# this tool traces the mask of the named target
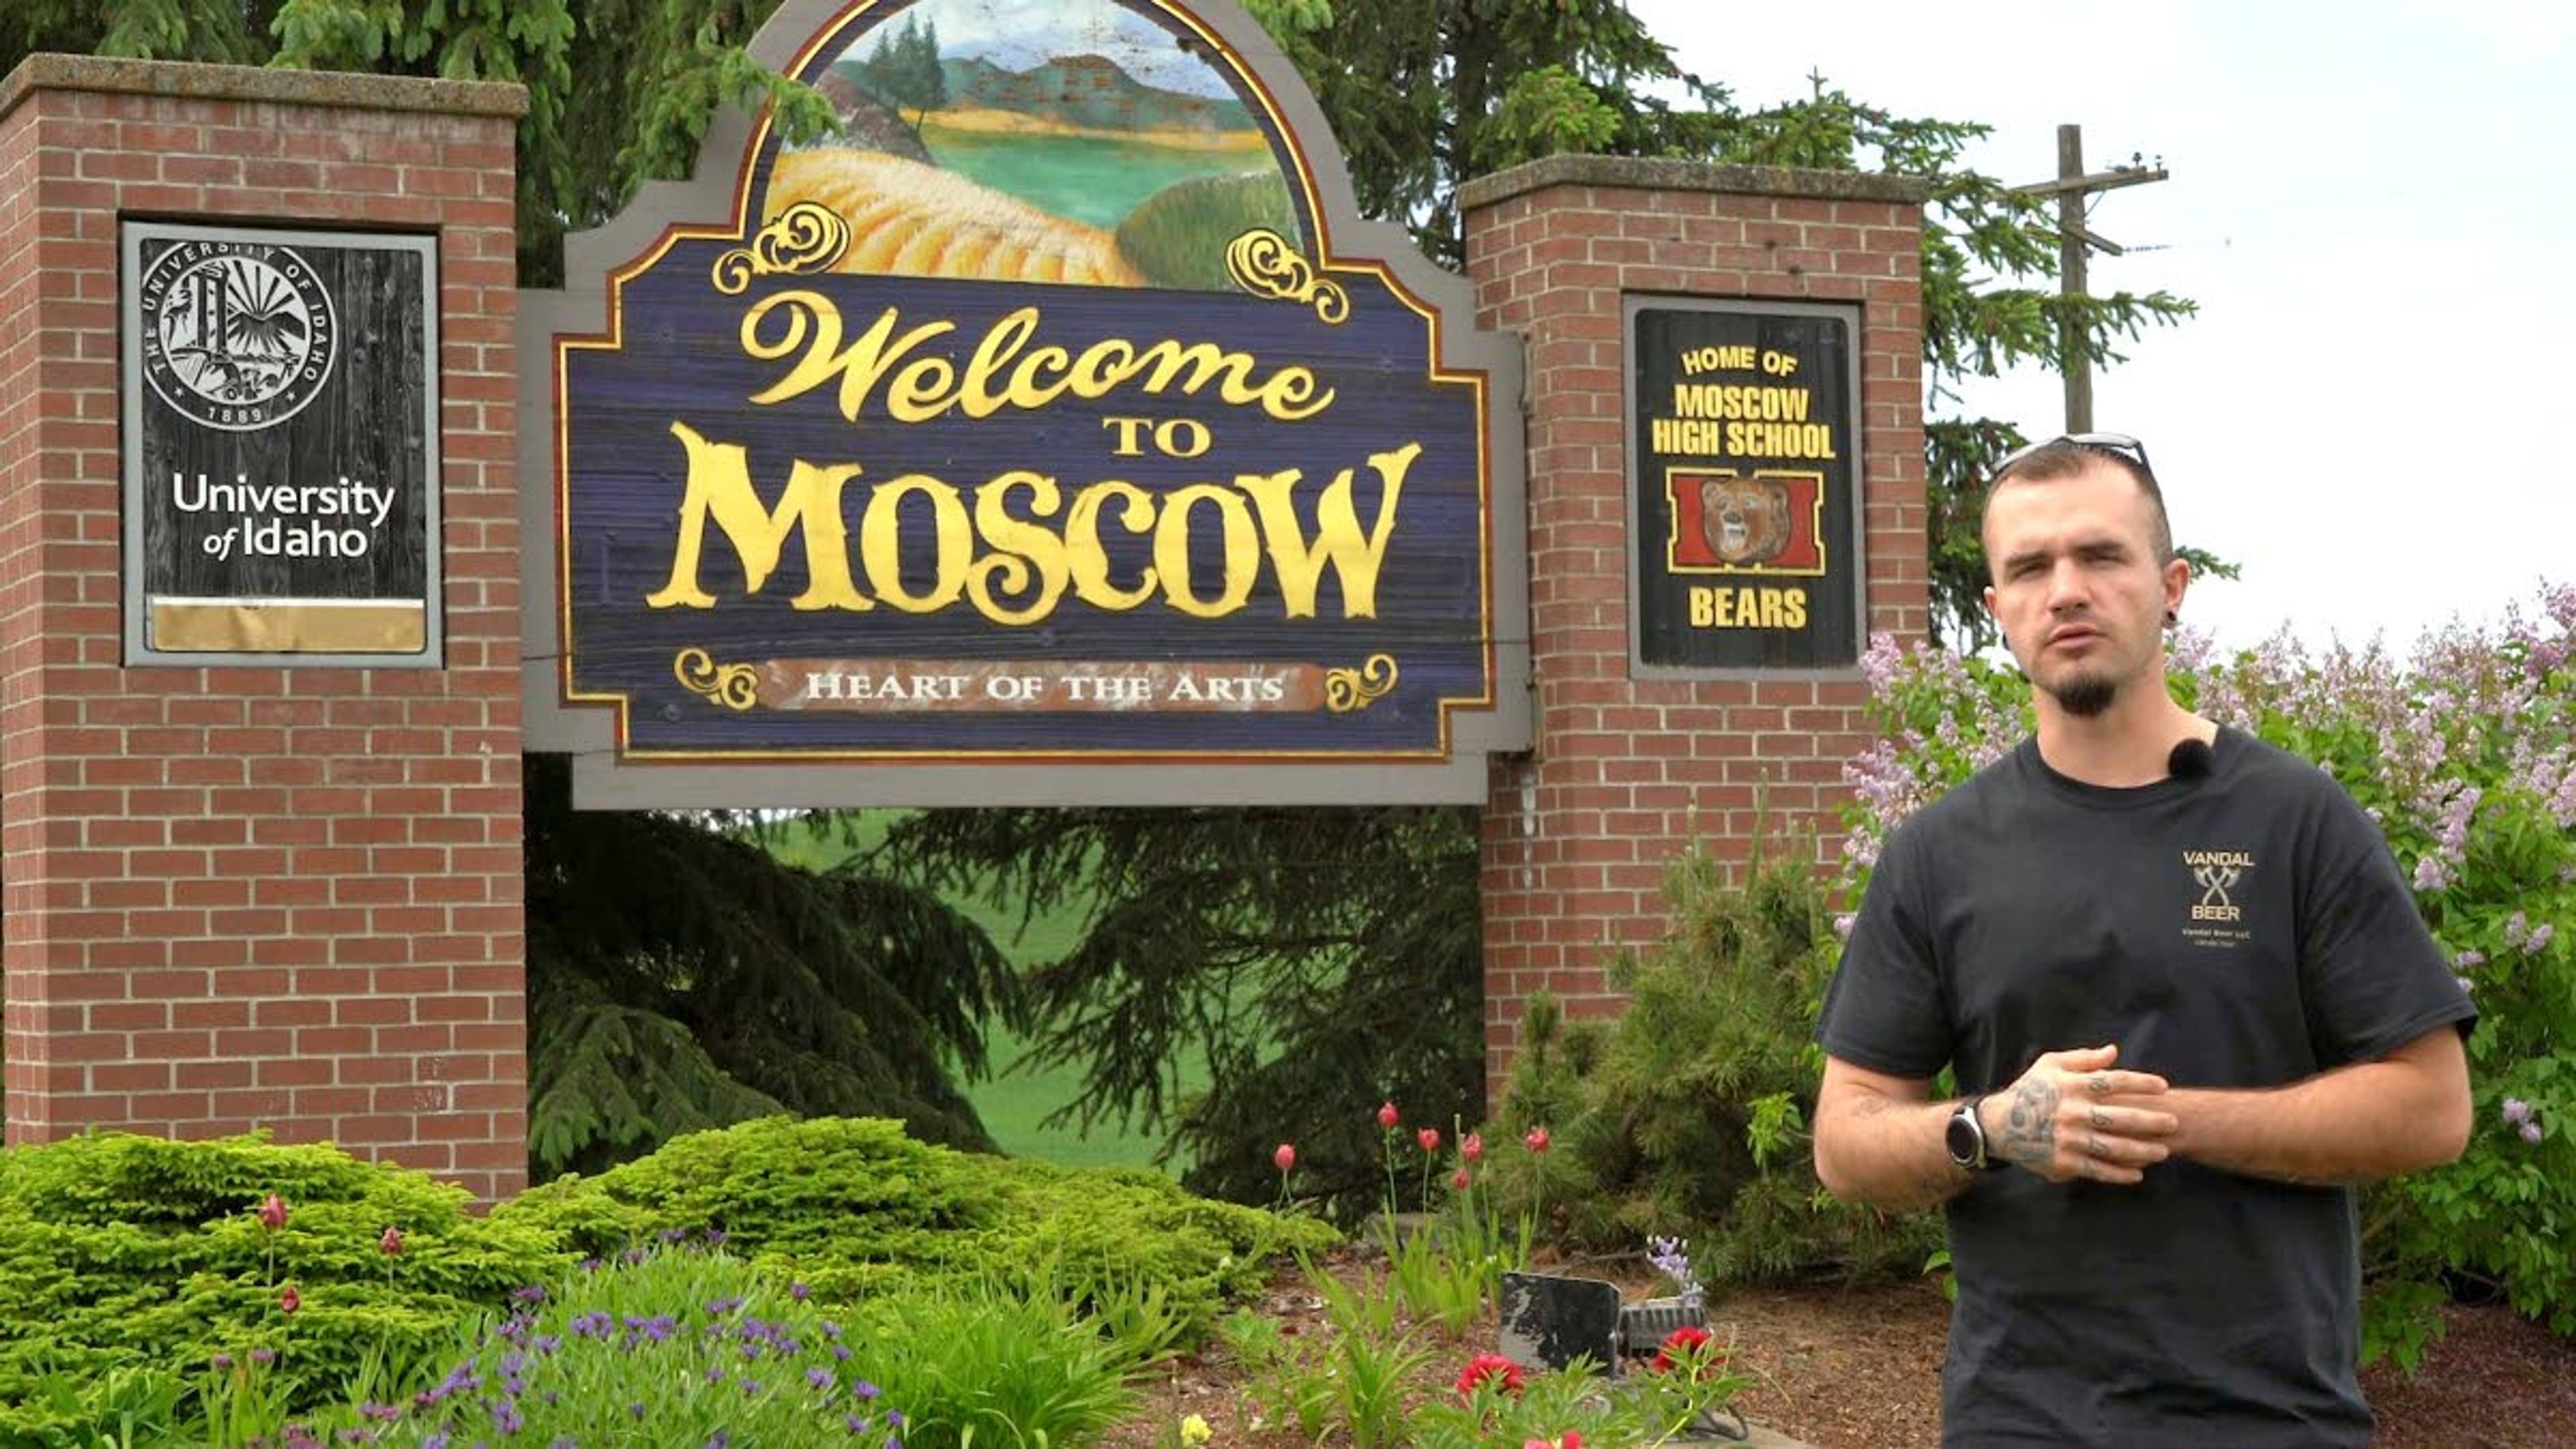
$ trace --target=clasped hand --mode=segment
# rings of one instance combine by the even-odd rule
[[[1991,1155],[2058,1183],[2081,1180],[2120,1184],[2141,1183],[2144,1168],[2167,1159],[2178,1119],[2155,1104],[2169,1089],[2164,1077],[2148,1073],[2115,1069],[2116,1045],[2043,1053],[2013,1085],[1984,1099],[1979,1112]]]

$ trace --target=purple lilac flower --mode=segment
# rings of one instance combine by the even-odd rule
[[[2506,1122],[2517,1127],[2529,1126],[2533,1119],[2532,1110],[2528,1103],[2518,1098],[2506,1098],[2501,1106],[2501,1115]]]
[[[2554,925],[2550,923],[2543,923],[2534,927],[2522,947],[2523,953],[2526,957],[2536,956],[2547,947],[2554,937]]]
[[[2543,1140],[2543,1129],[2537,1121],[2523,1123],[2519,1130],[2519,1134],[2526,1143],[2536,1145]]]

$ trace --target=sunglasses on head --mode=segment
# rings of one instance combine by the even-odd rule
[[[2068,444],[2109,453],[2129,460],[2151,475],[2152,471],[2143,443],[2137,438],[2123,434],[2104,432],[2087,432],[2063,435],[2026,445],[2006,455],[1991,470],[1990,477],[2001,477],[2013,468],[2044,449],[2061,444]]]

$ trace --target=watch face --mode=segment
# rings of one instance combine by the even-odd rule
[[[1964,1113],[1954,1113],[1947,1123],[1946,1142],[1949,1154],[1958,1165],[1966,1167],[1977,1165],[1982,1145],[1977,1129]]]

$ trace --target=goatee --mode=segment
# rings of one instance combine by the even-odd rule
[[[2063,711],[2076,718],[2090,718],[2099,716],[2111,706],[2117,694],[2117,684],[2109,678],[2099,675],[2077,675],[2062,681],[2050,691]]]

